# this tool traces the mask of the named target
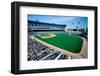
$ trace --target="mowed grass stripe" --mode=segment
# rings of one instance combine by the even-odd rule
[[[80,53],[82,47],[83,41],[81,38],[75,35],[63,34],[65,33],[61,34],[54,34],[57,36],[50,38],[43,38],[41,37],[42,35],[41,36],[35,35],[35,37],[47,43],[55,46],[68,51],[74,53]],[[43,35],[44,37],[44,34]]]

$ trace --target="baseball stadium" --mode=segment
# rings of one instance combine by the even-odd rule
[[[87,33],[87,26],[83,27],[78,25],[81,25],[80,20],[81,20],[81,18],[77,19],[79,18],[73,18],[75,22],[76,21],[78,22],[78,23],[74,25],[71,20],[71,24],[73,25],[73,27],[69,27],[69,22],[68,24],[64,23],[59,23],[59,24],[50,22],[51,21],[44,16],[40,16],[38,15],[39,17],[38,18],[41,19],[41,17],[46,19],[47,20],[49,20],[49,22],[44,21],[41,20],[37,20],[37,16],[36,17],[36,21],[34,15],[31,15],[31,18],[33,19],[28,19],[28,61],[35,60],[55,60],[72,59],[77,59],[86,58],[88,57],[87,52],[88,52],[87,48],[88,44]],[[53,18],[57,19],[58,17],[57,15],[57,18],[50,16],[52,20]],[[85,19],[87,19],[86,17]],[[79,23],[78,21],[80,21]],[[83,17],[82,18],[83,20]]]

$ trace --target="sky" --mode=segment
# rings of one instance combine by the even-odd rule
[[[69,27],[76,27],[74,26],[87,27],[88,25],[88,17],[84,17],[72,16],[60,16],[46,15],[39,15],[29,14],[28,16],[28,20],[37,21],[37,20],[41,22],[51,23],[60,24],[65,24]]]

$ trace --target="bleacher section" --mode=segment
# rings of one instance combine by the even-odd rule
[[[28,43],[29,41],[28,46],[28,61],[34,60],[32,61],[45,60],[58,60],[67,59],[71,59],[74,57],[70,56],[65,55],[58,51],[54,49],[48,48],[50,47],[45,46],[42,44],[41,44],[35,40],[33,40],[30,38],[28,38]]]
[[[57,24],[51,23],[47,23],[36,21],[32,21],[28,20],[28,30],[29,32],[36,31],[64,31],[66,26],[67,25]]]

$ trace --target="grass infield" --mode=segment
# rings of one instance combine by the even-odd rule
[[[58,34],[46,34],[36,35],[34,37],[38,38],[38,39],[43,41],[47,43],[55,46],[64,50],[74,53],[80,53],[82,47],[83,41],[83,39],[78,36],[74,35],[73,35],[62,33]],[[51,37],[49,36],[51,35]],[[47,37],[46,38],[46,36],[47,36]]]

